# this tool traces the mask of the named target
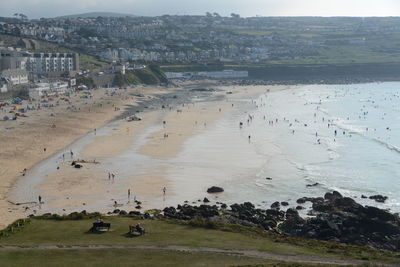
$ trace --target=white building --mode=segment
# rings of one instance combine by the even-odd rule
[[[25,70],[29,72],[37,73],[60,72],[79,71],[79,55],[75,53],[32,53],[24,51],[20,51],[12,49],[0,49],[0,70],[13,69],[18,69]]]
[[[165,73],[167,78],[170,79],[189,79],[193,77],[201,78],[220,79],[228,79],[247,78],[249,74],[248,75],[248,71],[239,71],[229,70],[226,70],[222,71],[214,71],[192,72],[167,72]]]
[[[8,91],[8,86],[7,82],[4,78],[0,78],[0,93],[4,93]]]
[[[28,77],[28,72],[25,71],[20,69],[10,69],[6,70],[3,70],[0,77],[5,79],[10,85],[15,85],[26,84],[29,82]]]
[[[44,95],[45,94],[49,95],[63,93],[67,92],[67,91],[69,87],[68,82],[56,82],[52,83],[37,83],[35,88],[32,90],[40,96]]]
[[[79,60],[77,54],[67,53],[38,53],[32,54],[30,52],[26,62],[26,70],[32,72],[36,73],[59,72],[75,71],[79,70]]]

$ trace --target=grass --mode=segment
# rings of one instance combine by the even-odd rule
[[[228,266],[244,264],[260,264],[263,262],[259,259],[252,259],[243,257],[223,255],[215,253],[205,253],[175,252],[173,253],[166,251],[135,249],[112,249],[92,250],[89,249],[85,250],[43,250],[5,251],[0,251],[0,259],[5,259],[0,265],[7,266],[107,266],[159,266],[160,262],[165,266]],[[45,263],[42,259],[46,259]]]
[[[85,246],[90,245],[154,245],[161,246],[174,245],[183,246],[265,251],[285,255],[296,254],[325,257],[345,258],[395,262],[400,255],[392,252],[325,242],[285,237],[255,229],[234,225],[219,224],[212,225],[199,223],[187,223],[158,220],[138,220],[131,217],[106,217],[106,221],[112,223],[112,231],[101,234],[87,233],[94,219],[72,220],[45,220],[31,219],[30,223],[9,236],[0,238],[0,245],[34,246],[39,245],[60,245],[64,246],[73,245]],[[121,267],[125,260],[129,261],[129,255],[141,255],[133,258],[140,264],[148,263],[145,255],[156,254],[148,258],[156,261],[158,255],[166,254],[166,261],[161,261],[167,265],[168,261],[185,263],[187,257],[196,257],[207,266],[214,261],[207,261],[217,256],[212,253],[205,254],[200,252],[193,255],[177,252],[155,252],[147,251],[140,253],[135,249],[111,250],[98,250],[94,249],[88,250],[71,250],[67,251],[32,249],[20,251],[0,251],[0,258],[9,260],[10,264],[23,265],[27,258],[33,257],[33,260],[39,262],[44,259],[49,262],[57,261],[74,265],[74,260],[91,259],[101,265],[102,261],[95,260],[106,256],[121,259]],[[128,231],[128,225],[139,223],[143,225],[148,233],[144,236],[136,238],[129,238],[125,235]],[[234,257],[218,255],[218,257],[226,258],[226,262],[239,263],[235,261]],[[253,259],[246,259],[243,263],[254,264],[260,262]]]
[[[94,70],[101,69],[107,66],[108,64],[108,63],[101,61],[92,56],[85,54],[80,54],[80,65],[81,69],[85,69]]]
[[[271,261],[271,262],[255,258],[250,258],[237,255],[228,255],[216,253],[192,252],[177,251],[172,253],[169,251],[137,249],[111,249],[95,250],[91,249],[81,250],[29,250],[20,251],[0,251],[0,259],[2,259],[0,265],[12,267],[15,266],[102,266],[168,266],[176,267],[197,266],[256,266],[260,267],[264,266],[287,267],[300,267],[315,266],[317,265],[283,263]]]

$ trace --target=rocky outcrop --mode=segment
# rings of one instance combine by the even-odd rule
[[[226,204],[218,202],[219,207],[215,205],[207,205],[193,206],[186,204],[176,208],[172,207],[165,208],[163,212],[165,217],[182,220],[198,219],[213,222],[223,222],[255,227],[300,237],[334,241],[357,245],[370,246],[378,248],[400,251],[400,219],[398,214],[394,214],[379,208],[361,205],[351,198],[342,196],[338,191],[326,193],[323,197],[305,197],[298,199],[297,203],[302,204],[306,202],[312,202],[312,207],[309,213],[313,217],[302,218],[297,210],[305,209],[300,205],[295,208],[290,208],[285,211],[281,210],[288,202],[274,202],[269,209],[261,209],[249,202],[231,205],[230,210]]]
[[[301,219],[297,214],[290,209],[286,213],[286,220],[280,225],[280,229],[285,233],[302,237],[311,238],[322,240],[330,240],[357,245],[366,245],[384,249],[400,251],[400,219],[398,215],[391,214],[387,211],[375,207],[363,206],[359,204],[354,200],[350,198],[341,196],[338,192],[333,192],[325,195],[323,200],[319,199],[312,199],[312,212],[316,213],[316,216],[305,220]]]

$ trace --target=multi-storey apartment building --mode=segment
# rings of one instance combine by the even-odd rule
[[[74,71],[79,70],[79,58],[77,54],[67,53],[29,53],[27,58],[26,65],[26,70],[30,72],[37,73],[59,72]]]

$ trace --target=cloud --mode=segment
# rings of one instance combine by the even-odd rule
[[[69,14],[99,11],[105,11],[127,13],[139,15],[186,14],[203,14],[208,11],[213,12],[217,12],[223,15],[228,15],[233,12],[241,14],[243,16],[305,16],[309,15],[314,16],[399,16],[400,14],[400,1],[396,0],[120,0],[116,1],[104,0],[1,0],[0,16],[12,16],[13,13],[24,13],[30,17],[52,17]]]

